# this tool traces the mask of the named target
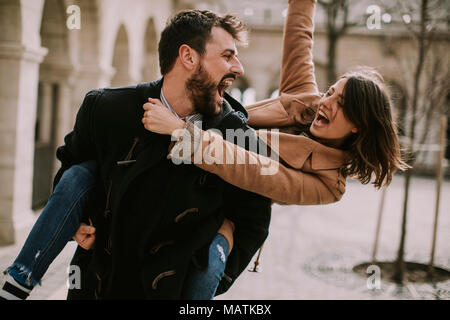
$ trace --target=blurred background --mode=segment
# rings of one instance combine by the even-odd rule
[[[359,0],[318,0],[316,6],[314,42],[314,58],[316,77],[320,90],[324,90],[346,71],[361,65],[373,66],[381,72],[391,92],[402,145],[414,169],[395,177],[391,187],[381,191],[349,181],[348,191],[340,203],[321,207],[274,206],[271,233],[262,253],[261,264],[268,272],[245,273],[233,289],[222,297],[237,299],[366,298],[449,298],[450,228],[450,122],[450,2],[443,0]],[[50,195],[53,177],[59,165],[55,157],[56,149],[73,126],[75,116],[85,94],[94,88],[134,84],[160,78],[157,48],[160,33],[170,16],[182,9],[195,8],[238,14],[250,28],[249,47],[239,48],[239,56],[246,72],[228,91],[245,105],[277,95],[279,86],[283,28],[288,5],[286,0],[0,0],[0,214],[0,268],[6,267],[18,252],[30,228]],[[48,273],[47,289],[36,290],[35,298],[59,298],[63,296],[66,267],[74,248],[72,243]],[[389,290],[369,290],[367,266],[377,264],[391,286]],[[348,287],[353,278],[359,284]]]

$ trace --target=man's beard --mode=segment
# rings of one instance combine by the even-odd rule
[[[193,104],[194,112],[199,113],[206,117],[210,117],[216,115],[216,109],[220,110],[221,106],[215,100],[218,84],[213,81],[207,71],[204,69],[202,64],[200,63],[198,68],[194,74],[188,79],[185,85],[185,89],[189,97]]]

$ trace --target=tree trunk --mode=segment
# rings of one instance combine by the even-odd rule
[[[328,53],[327,51],[328,56],[327,77],[327,85],[329,86],[333,85],[336,80],[336,52],[338,40],[338,38],[333,32],[329,32],[328,35]]]
[[[436,197],[435,212],[433,232],[431,252],[430,256],[430,260],[428,268],[428,277],[433,279],[434,273],[434,262],[438,223],[439,207],[441,188],[443,177],[443,173],[442,162],[444,158],[445,152],[446,142],[447,120],[447,116],[441,116],[441,122],[440,130],[441,130],[439,145],[442,147],[437,156],[437,161],[436,176],[437,180],[436,187]]]
[[[404,259],[406,232],[407,218],[408,206],[409,190],[412,173],[412,169],[405,171],[404,180],[404,193],[403,210],[401,228],[400,242],[398,250],[396,263],[395,266],[395,272],[393,276],[393,280],[394,280],[398,283],[403,283],[404,281],[405,266]]]
[[[420,32],[418,40],[419,46],[418,59],[414,76],[414,81],[412,105],[412,110],[411,122],[409,128],[409,149],[412,156],[410,163],[413,167],[416,156],[416,152],[414,151],[415,129],[416,125],[419,88],[420,81],[423,71],[423,67],[425,59],[425,48],[426,26],[428,15],[428,0],[421,0],[421,9]],[[407,215],[409,191],[411,176],[412,178],[413,169],[405,171],[405,174],[403,212],[401,228],[401,236],[393,279],[399,283],[404,282],[405,265],[404,261],[405,241],[406,235]]]
[[[386,191],[386,187],[383,187],[382,191],[381,192],[381,196],[377,222],[375,238],[372,254],[372,264],[376,264],[376,257],[378,249],[380,231],[381,229],[382,218],[384,209]]]

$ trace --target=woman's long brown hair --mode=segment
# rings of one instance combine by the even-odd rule
[[[342,77],[347,79],[344,90],[344,99],[343,110],[345,115],[358,129],[358,133],[354,134],[346,144],[351,156],[351,160],[347,167],[343,169],[344,173],[357,179],[364,184],[368,184],[374,176],[373,184],[378,188],[390,184],[393,174],[398,170],[406,171],[409,167],[402,158],[397,129],[392,117],[391,102],[389,95],[383,84],[383,79],[379,73],[373,69],[365,67],[353,72],[346,73]]]

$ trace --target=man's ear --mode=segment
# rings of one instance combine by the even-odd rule
[[[185,70],[191,71],[195,70],[199,62],[199,54],[194,49],[189,46],[185,44],[184,44],[180,46],[179,51],[179,57],[181,64],[187,69]]]

